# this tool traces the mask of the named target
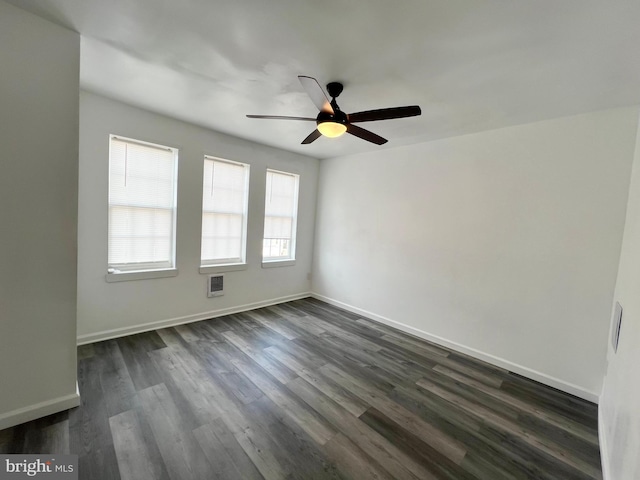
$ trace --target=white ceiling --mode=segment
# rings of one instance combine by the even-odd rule
[[[85,89],[236,136],[321,158],[391,147],[601,109],[640,103],[640,0],[531,0],[527,1],[417,0],[181,0],[8,0],[13,4],[82,33],[81,84]],[[346,88],[337,101],[346,113],[369,109],[418,104],[424,113],[420,117],[359,124],[389,139],[385,146],[379,147],[348,135],[335,139],[321,138],[311,145],[299,145],[314,127],[313,123],[246,119],[245,114],[315,116],[317,112],[296,78],[300,74],[316,77],[322,85],[330,81],[342,81]]]

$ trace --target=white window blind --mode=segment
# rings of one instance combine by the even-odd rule
[[[245,259],[249,169],[249,165],[205,156],[204,165],[203,186],[202,238],[201,243],[201,266],[239,263],[243,263]]]
[[[299,176],[290,173],[267,170],[266,182],[265,217],[263,245],[263,260],[282,260],[295,258],[295,238],[297,215],[298,191]]]
[[[110,140],[109,209],[108,242],[108,266],[119,271],[151,270],[171,268],[175,266],[175,225],[177,168],[177,149],[118,137],[111,135]]]

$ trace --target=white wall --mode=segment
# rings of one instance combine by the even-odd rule
[[[79,36],[71,32],[0,1],[0,223],[2,227],[0,257],[0,429],[76,405],[79,401],[76,392],[76,241],[78,152]]]
[[[248,142],[130,106],[87,92],[82,92],[80,104],[80,154],[78,292],[78,330],[80,343],[161,326],[167,323],[190,321],[304,295],[309,291],[315,216],[318,160]],[[177,277],[109,283],[105,281],[107,256],[108,142],[110,133],[179,148],[177,235]],[[207,154],[251,164],[247,250],[248,270],[225,273],[225,296],[213,298],[206,298],[206,275],[199,274],[203,156]],[[261,269],[261,259],[266,167],[300,174],[300,190],[296,266]]]
[[[387,322],[397,322],[407,330],[446,343],[554,386],[595,401],[600,391],[604,368],[609,314],[618,264],[638,111],[635,107],[586,114],[372,153],[325,160],[321,164],[312,291],[320,297]]]
[[[640,287],[640,130],[639,128],[628,200],[626,221],[614,300],[619,301],[623,308],[623,317],[617,352],[614,352],[610,341],[607,355],[608,367],[605,376],[600,408],[600,423],[601,451],[606,480],[615,480],[640,479],[640,393]]]

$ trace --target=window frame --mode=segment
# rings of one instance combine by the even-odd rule
[[[297,233],[300,191],[300,182],[301,174],[272,168],[267,168],[264,183],[265,187],[263,220],[262,251],[261,255],[262,259],[262,268],[267,268],[288,266],[292,266],[296,264]],[[290,247],[289,246],[290,254],[286,257],[282,256],[278,257],[265,257],[264,252],[265,230],[267,214],[267,181],[269,173],[289,176],[295,178],[295,189],[293,197],[293,208]]]
[[[204,274],[211,273],[219,273],[227,271],[232,271],[243,270],[247,268],[247,240],[249,208],[250,180],[251,171],[249,164],[212,155],[204,154],[202,182],[203,187],[202,196],[201,224],[200,237],[200,263],[199,272]],[[224,163],[242,166],[245,172],[244,185],[243,211],[242,216],[241,253],[240,258],[231,258],[225,259],[204,261],[202,257],[203,229],[203,222],[205,213],[204,206],[204,176],[205,166],[207,161]]]
[[[108,159],[109,165],[107,187],[107,274],[105,278],[108,283],[123,281],[155,278],[170,277],[178,275],[176,252],[177,234],[177,202],[178,180],[179,152],[178,148],[114,134],[109,134],[109,154]],[[110,226],[111,210],[114,205],[111,199],[111,189],[112,153],[114,140],[129,144],[150,147],[171,152],[173,160],[173,190],[171,200],[172,204],[171,208],[165,208],[171,215],[171,229],[169,255],[169,260],[164,262],[143,262],[109,263],[109,248],[111,240],[111,230]],[[134,204],[122,206],[135,206]]]

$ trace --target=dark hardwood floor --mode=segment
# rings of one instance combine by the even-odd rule
[[[413,337],[311,298],[248,312],[79,347],[78,373],[82,407],[0,431],[0,453],[78,453],[81,479],[359,479],[602,479],[597,428],[597,406],[511,373]]]

